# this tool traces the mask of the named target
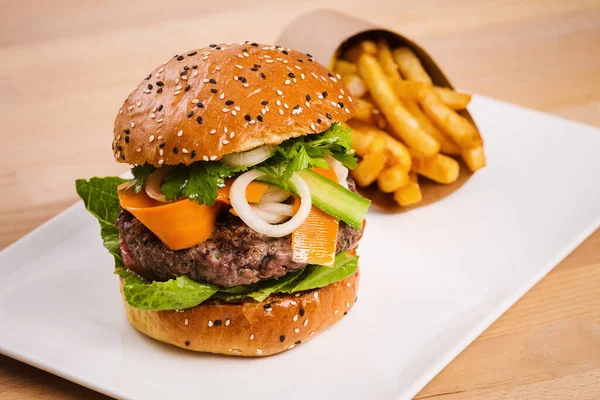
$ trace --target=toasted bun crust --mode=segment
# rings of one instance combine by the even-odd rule
[[[124,301],[127,316],[131,324],[139,331],[153,338],[188,350],[238,356],[267,356],[285,351],[305,342],[315,334],[324,330],[339,321],[354,305],[358,288],[359,272],[345,279],[318,289],[291,295],[278,294],[271,296],[262,303],[251,300],[235,303],[227,303],[217,300],[206,302],[193,308],[179,311],[149,311],[132,308]],[[121,278],[121,289],[124,284]]]
[[[151,72],[126,99],[115,121],[113,149],[116,161],[134,164],[172,165],[183,163],[187,165],[200,160],[217,160],[226,154],[249,150],[265,144],[278,144],[290,138],[324,131],[335,121],[344,122],[356,113],[355,103],[339,78],[307,55],[290,49],[253,43],[213,45],[177,55]]]

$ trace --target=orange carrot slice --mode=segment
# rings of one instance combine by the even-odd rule
[[[322,211],[313,205],[306,221],[297,229],[292,234],[292,251],[293,261],[328,266],[333,266],[335,260],[338,228],[338,220]],[[337,183],[337,177],[333,169],[329,169],[313,168],[314,171]],[[294,204],[296,210],[300,204],[300,200],[296,197]]]

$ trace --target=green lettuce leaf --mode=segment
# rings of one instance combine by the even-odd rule
[[[280,290],[287,293],[292,293],[324,287],[332,283],[342,280],[356,272],[358,268],[358,256],[349,257],[346,251],[338,254],[335,259],[333,267],[329,267],[317,265],[308,267],[307,272],[299,281],[295,281]]]
[[[278,279],[271,279],[258,282],[255,284],[247,286],[237,286],[230,288],[225,288],[220,290],[215,297],[227,301],[240,300],[244,298],[249,297],[259,302],[262,302],[272,294],[281,291],[286,287],[292,285],[300,279],[304,272],[305,271],[301,270]]]
[[[128,180],[117,177],[113,177],[99,178],[95,177],[88,180],[80,179],[76,180],[76,190],[78,194],[82,199],[87,210],[98,219],[101,227],[101,234],[104,246],[114,257],[116,266],[119,267],[123,265],[122,262],[119,244],[119,234],[115,224],[117,218],[120,210],[120,206],[117,194],[117,187]]]
[[[179,310],[194,307],[209,299],[217,292],[219,288],[212,285],[199,283],[192,280],[185,276],[183,276],[163,282],[149,282],[130,271],[121,269],[115,272],[124,278],[124,285],[123,290],[128,303],[132,307],[145,310]]]

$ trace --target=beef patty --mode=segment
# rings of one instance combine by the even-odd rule
[[[222,287],[251,284],[263,279],[282,277],[288,273],[304,268],[306,264],[292,261],[291,235],[279,238],[275,238],[260,234],[250,228],[239,219],[227,212],[220,216],[211,237],[204,242],[190,248],[176,251],[168,249],[156,236],[129,212],[122,210],[115,224],[120,233],[121,249],[125,265],[132,270],[149,279],[163,281],[185,275],[195,281],[207,283]],[[338,230],[336,254],[356,245],[363,231],[357,230],[340,221]]]

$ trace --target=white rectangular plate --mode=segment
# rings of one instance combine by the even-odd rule
[[[387,215],[372,209],[360,248],[362,272],[358,303],[352,312],[337,325],[308,343],[283,354],[263,359],[243,359],[190,353],[146,338],[129,326],[123,311],[111,257],[102,246],[97,222],[79,203],[0,253],[0,352],[117,398],[147,399],[188,398],[333,399],[409,399],[510,306],[600,225],[600,130],[486,98],[476,97],[470,109],[485,137],[489,165],[469,180],[458,192],[435,204],[399,215]]]

